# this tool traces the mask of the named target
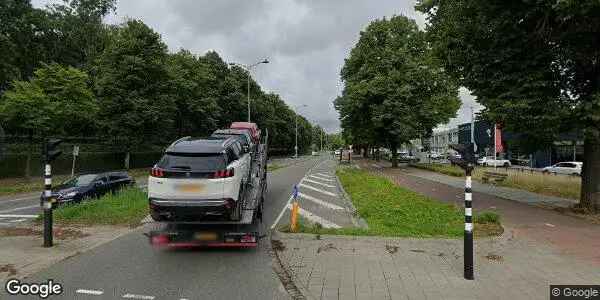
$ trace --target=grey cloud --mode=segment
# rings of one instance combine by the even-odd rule
[[[185,48],[201,55],[210,49],[216,50],[226,61],[249,63],[268,57],[272,63],[253,69],[253,75],[265,90],[279,93],[289,105],[308,104],[301,114],[317,122],[329,131],[339,131],[338,115],[331,103],[341,91],[339,72],[347,55],[358,39],[359,33],[371,20],[402,14],[416,19],[421,28],[425,22],[423,15],[417,14],[413,8],[416,0],[399,1],[395,0],[370,1],[366,0],[222,0],[118,0],[117,14],[107,18],[107,22],[120,23],[127,17],[140,19],[159,32],[172,51]],[[33,0],[34,5],[39,6],[56,0]],[[465,93],[461,93],[466,104],[473,102]],[[458,119],[465,118],[465,112],[462,108],[458,114]]]

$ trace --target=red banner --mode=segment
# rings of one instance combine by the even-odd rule
[[[502,142],[502,134],[500,126],[497,123],[495,126],[495,141],[496,153],[500,153],[504,152],[504,148]]]

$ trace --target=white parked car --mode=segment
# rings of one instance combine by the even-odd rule
[[[571,175],[580,176],[582,172],[582,162],[561,162],[554,165],[547,167],[543,168],[543,173],[564,174]]]
[[[509,167],[511,166],[511,162],[509,160],[503,159],[497,159],[499,158],[494,159],[494,157],[483,157],[479,159],[478,158],[477,163],[480,165],[484,166]]]
[[[431,152],[430,157],[430,158],[435,160],[440,159],[442,159],[444,156],[442,154],[435,152]]]
[[[243,149],[241,140],[237,137],[232,137],[221,139],[214,137],[209,139],[196,139],[186,138],[176,141],[167,148],[163,156],[151,171],[148,181],[148,194],[151,217],[157,221],[172,221],[176,218],[192,221],[198,220],[208,216],[221,216],[233,219],[239,218],[241,209],[240,200],[243,195],[250,162],[250,154]]]

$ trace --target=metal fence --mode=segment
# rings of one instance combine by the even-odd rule
[[[152,167],[160,157],[164,148],[168,145],[169,141],[159,141],[131,143],[128,139],[111,137],[107,138],[97,137],[57,137],[63,139],[63,143],[58,148],[64,152],[53,164],[53,174],[70,174],[72,170],[74,157],[75,159],[75,173],[96,172],[121,169]],[[0,137],[0,178],[9,178],[31,176],[39,176],[43,175],[42,152],[44,138],[23,136],[5,136],[4,138]],[[79,148],[76,158],[73,151],[76,146]]]

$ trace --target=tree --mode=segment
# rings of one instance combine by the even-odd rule
[[[477,97],[477,101],[485,106],[484,116],[491,121],[502,123],[506,129],[522,134],[524,139],[535,142],[540,147],[549,145],[559,133],[575,130],[584,133],[584,162],[582,182],[581,205],[592,211],[600,211],[600,177],[596,176],[600,171],[600,50],[600,2],[594,1],[494,1],[481,2],[472,0],[430,1],[421,1],[416,8],[428,14],[429,24],[428,31],[436,53],[444,62],[446,69]]]
[[[71,67],[64,67],[57,64],[51,64],[36,70],[34,78],[30,81],[17,81],[13,83],[13,87],[5,92],[0,100],[0,119],[10,132],[26,134],[29,138],[29,148],[25,175],[29,175],[33,136],[64,135],[75,135],[84,132],[93,132],[96,126],[95,119],[99,106],[88,85],[88,74]]]
[[[96,65],[93,69],[94,78],[94,90],[100,101],[101,105],[100,118],[102,122],[103,131],[106,135],[128,137],[130,143],[173,137],[173,122],[177,104],[170,97],[170,78],[167,66],[167,47],[162,41],[159,35],[141,21],[135,20],[129,20],[117,30],[111,41],[99,58]]]
[[[343,130],[349,129],[354,144],[379,143],[387,145],[392,149],[392,165],[397,168],[397,149],[401,144],[424,135],[440,123],[444,123],[454,116],[460,105],[458,97],[458,88],[454,80],[446,74],[436,58],[432,56],[424,33],[419,29],[414,21],[403,16],[395,16],[391,18],[373,21],[361,34],[358,42],[346,60],[341,73],[345,86],[341,97],[336,100],[335,105],[340,113]]]

